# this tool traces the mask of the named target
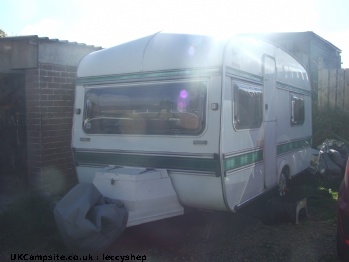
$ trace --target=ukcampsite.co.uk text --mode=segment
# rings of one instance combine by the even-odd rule
[[[120,262],[127,261],[146,261],[146,256],[144,255],[132,255],[134,254],[126,255],[94,255],[96,256],[90,255],[80,255],[82,256],[74,255],[68,255],[70,256],[64,255],[55,254],[53,255],[41,255],[21,254],[11,254],[10,259],[13,261],[39,261],[43,262],[48,261],[100,261],[98,260],[105,261],[122,261]]]
[[[146,260],[146,256],[144,255],[137,255],[137,256],[130,254],[132,255],[114,255],[116,256],[108,255],[104,255],[103,253],[103,260],[106,261],[132,261],[136,260],[137,261],[144,261]]]

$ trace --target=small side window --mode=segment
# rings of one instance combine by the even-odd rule
[[[262,106],[263,104],[262,87],[257,85],[253,85],[248,83],[243,83],[237,82],[233,84],[234,105],[233,110],[233,122],[236,129],[248,129],[257,128],[261,126],[263,118],[263,113]]]
[[[302,125],[304,122],[305,117],[305,113],[304,98],[299,95],[293,95],[295,94],[291,95],[291,125]]]

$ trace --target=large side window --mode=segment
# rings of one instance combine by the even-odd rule
[[[181,82],[151,83],[132,85],[123,85],[111,87],[98,87],[92,88],[86,92],[85,99],[85,108],[83,126],[84,133],[93,134],[133,134],[162,135],[196,135],[202,132],[205,126],[206,99],[207,87],[207,83],[200,81],[185,81]]]
[[[248,83],[238,82],[233,82],[233,95],[234,99],[233,114],[233,122],[236,129],[251,129],[260,127],[262,123],[263,119],[263,111],[262,104],[263,106],[262,86],[257,85]]]
[[[302,125],[304,122],[305,117],[305,113],[304,98],[300,95],[291,94],[291,125]]]

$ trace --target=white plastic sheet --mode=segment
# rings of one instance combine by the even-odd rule
[[[55,219],[62,237],[68,249],[75,253],[90,254],[100,253],[107,249],[125,229],[127,223],[128,215],[127,211],[122,203],[117,200],[112,200],[104,197],[93,184],[78,184],[66,194],[62,200],[57,204],[54,210]]]

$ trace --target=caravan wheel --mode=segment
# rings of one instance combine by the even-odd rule
[[[279,189],[279,194],[280,196],[284,196],[288,191],[288,178],[286,174],[285,170],[283,170],[280,175],[278,187]]]

